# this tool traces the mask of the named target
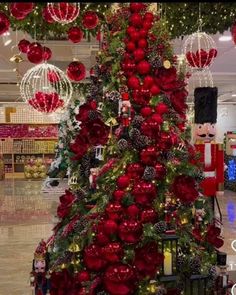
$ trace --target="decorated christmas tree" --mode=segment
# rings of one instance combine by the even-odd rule
[[[80,122],[80,129],[69,149],[77,176],[71,183],[71,189],[61,196],[57,212],[59,222],[54,228],[54,234],[46,243],[42,241],[35,254],[34,269],[32,273],[32,283],[38,291],[43,286],[38,283],[37,270],[37,256],[46,257],[46,269],[51,271],[45,277],[45,287],[41,294],[50,288],[50,294],[57,295],[89,295],[174,294],[212,294],[215,282],[216,249],[222,246],[221,231],[214,217],[209,200],[200,192],[201,168],[198,164],[198,157],[190,141],[190,132],[186,128],[187,93],[184,76],[176,71],[176,61],[164,24],[154,12],[150,12],[148,4],[132,3],[120,5],[115,12],[110,12],[107,16],[107,25],[103,38],[102,49],[98,56],[97,63],[91,73],[92,82],[85,103],[81,105],[76,120]]]

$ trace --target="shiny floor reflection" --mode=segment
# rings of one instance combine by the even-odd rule
[[[10,180],[0,181],[0,275],[0,295],[31,295],[32,292],[29,286],[29,273],[31,269],[33,253],[37,244],[42,238],[46,239],[50,236],[53,225],[53,218],[55,214],[58,201],[58,194],[44,194],[40,193],[42,183],[38,181]],[[227,252],[228,256],[228,262],[230,270],[236,270],[236,254],[231,246],[232,241],[236,240],[236,193],[226,191],[224,196],[220,197],[219,201],[222,212],[224,227],[223,234],[225,238],[225,244],[221,250]]]

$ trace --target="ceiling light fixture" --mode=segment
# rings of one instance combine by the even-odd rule
[[[230,41],[232,40],[232,36],[228,35],[224,36],[220,36],[219,38],[219,41],[223,42]]]
[[[232,97],[236,97],[236,94],[232,94]]]
[[[4,46],[8,46],[12,41],[11,37],[10,36],[10,32],[8,31],[6,32],[2,35],[2,37]]]

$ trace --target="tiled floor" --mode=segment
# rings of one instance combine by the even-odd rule
[[[53,222],[53,218],[57,206],[58,198],[58,194],[50,195],[40,193],[41,186],[41,182],[35,181],[11,180],[0,181],[0,295],[32,295],[29,285],[29,272],[31,268],[33,255],[36,246],[42,237],[46,239],[50,236]],[[236,194],[231,192],[227,191],[224,196],[219,199],[223,215],[225,244],[222,250],[226,251],[229,255],[228,262],[232,270],[236,270],[236,252],[233,251],[231,244],[234,239],[236,240]]]

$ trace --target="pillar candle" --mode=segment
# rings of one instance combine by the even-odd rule
[[[172,275],[172,254],[171,252],[166,250],[164,253],[164,275]]]

